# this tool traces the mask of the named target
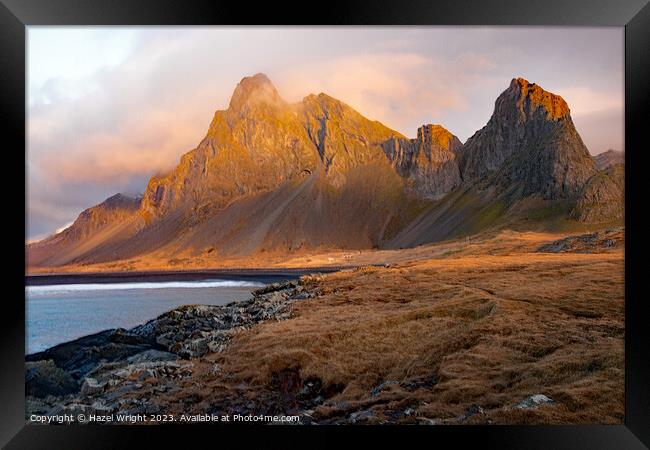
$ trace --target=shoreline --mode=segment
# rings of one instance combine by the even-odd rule
[[[89,282],[102,284],[147,281],[197,281],[211,279],[223,279],[243,281],[254,279],[267,284],[289,279],[297,279],[304,275],[315,273],[330,273],[352,268],[355,266],[330,266],[326,267],[300,268],[253,268],[211,269],[163,270],[119,272],[92,272],[25,274],[25,286],[75,284]]]
[[[300,416],[300,424],[412,424],[431,425],[504,424],[621,424],[624,419],[624,306],[625,302],[624,229],[563,237],[544,234],[508,234],[462,247],[425,247],[401,261],[393,259],[371,267],[356,260],[358,269],[300,278],[253,291],[251,299],[220,306],[188,305],[171,310],[155,319],[129,329],[113,329],[57,345],[41,353],[26,355],[26,411],[35,414],[167,414],[175,417],[216,411],[225,414],[286,414]],[[248,275],[297,273],[299,269],[189,271],[193,272]]]

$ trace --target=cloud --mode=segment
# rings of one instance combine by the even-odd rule
[[[609,149],[624,150],[624,97],[618,92],[607,92],[597,91],[587,86],[574,86],[559,90],[562,96],[569,104],[573,121],[586,146],[592,154],[597,154]]]
[[[608,111],[622,111],[624,106],[623,96],[618,92],[607,92],[597,91],[587,86],[574,86],[561,89],[562,96],[570,106],[572,118],[575,117]]]
[[[29,126],[30,163],[54,186],[84,182],[111,185],[126,184],[135,177],[168,171],[178,162],[180,155],[192,149],[204,135],[214,110],[227,105],[232,90],[241,77],[256,72],[259,64],[252,63],[250,72],[238,67],[223,71],[222,61],[210,59],[203,61],[203,55],[212,51],[213,40],[199,40],[195,32],[172,33],[162,31],[156,34],[145,34],[131,55],[119,66],[102,68],[88,77],[71,81],[58,78],[50,79],[30,97]],[[447,110],[463,110],[469,106],[460,85],[489,65],[482,57],[464,54],[451,61],[427,57],[414,53],[385,53],[344,55],[324,61],[309,62],[286,69],[283,65],[273,70],[272,78],[285,98],[295,101],[310,93],[326,92],[350,104],[365,114],[413,136],[418,124],[439,117]]]
[[[479,71],[489,70],[493,67],[486,59],[469,54],[463,54],[451,60],[424,56],[414,53],[387,53],[345,56],[336,59],[291,68],[279,73],[279,89],[288,99],[297,100],[307,93],[324,92],[344,101],[368,117],[377,120],[406,134],[414,136],[418,126],[427,121],[442,117],[446,112],[467,110],[469,106],[466,85],[479,82]]]
[[[392,27],[318,28],[239,27],[111,29],[103,34],[89,28],[87,42],[79,32],[60,45],[54,45],[60,29],[30,30],[30,47],[28,117],[28,211],[30,236],[52,231],[73,219],[82,210],[117,192],[142,192],[150,176],[172,169],[182,154],[194,148],[204,136],[215,110],[227,107],[233,89],[241,77],[263,71],[271,78],[284,98],[294,102],[311,93],[325,92],[347,103],[365,115],[412,137],[423,123],[440,123],[464,140],[488,121],[496,96],[506,88],[511,78],[520,75],[566,97],[580,132],[592,151],[622,133],[622,46],[618,47],[617,35],[609,29],[533,29]],[[102,58],[102,52],[110,52],[111,58]],[[32,44],[42,49],[36,54]]]

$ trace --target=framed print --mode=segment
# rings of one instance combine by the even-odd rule
[[[650,8],[645,1],[513,2],[349,2],[324,6],[319,16],[273,4],[257,8],[214,2],[3,1],[1,12],[3,78],[1,98],[6,139],[7,265],[2,387],[2,444],[9,448],[122,448],[138,440],[191,445],[187,436],[249,447],[332,446],[361,436],[367,445],[402,445],[411,438],[464,447],[553,449],[644,448],[650,445],[647,335],[644,315],[642,222],[645,121],[649,103]]]

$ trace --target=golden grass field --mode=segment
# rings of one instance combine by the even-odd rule
[[[361,423],[486,423],[505,424],[622,423],[624,418],[624,275],[623,232],[615,247],[591,253],[536,253],[535,249],[559,236],[540,233],[507,232],[481,239],[460,241],[391,252],[376,252],[386,264],[303,278],[303,282],[319,296],[293,304],[293,318],[279,322],[266,322],[237,334],[225,351],[198,361],[192,378],[182,382],[180,391],[157,397],[156,402],[170,412],[227,411],[236,407],[259,412],[283,412],[308,409],[309,419],[322,423],[334,423],[357,412]],[[552,398],[556,403],[526,410],[512,407],[535,393]],[[303,391],[314,385],[324,400],[311,408]],[[356,259],[371,258],[361,252]]]

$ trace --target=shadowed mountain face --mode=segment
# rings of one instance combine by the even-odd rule
[[[99,204],[83,211],[71,226],[60,232],[34,244],[30,244],[27,249],[27,261],[30,266],[41,264],[45,262],[49,265],[61,265],[90,251],[97,251],[105,242],[110,241],[116,243],[133,234],[142,224],[138,214],[142,198],[131,198],[121,194],[116,194]]]
[[[433,200],[443,197],[461,184],[461,177],[457,157],[457,152],[462,146],[461,140],[439,125],[424,125],[418,129],[417,139],[394,138],[385,142],[384,147],[387,156],[399,174],[407,180],[407,190],[419,197]]]
[[[495,174],[500,185],[505,189],[520,188],[520,195],[526,196],[537,193],[548,199],[571,198],[577,196],[585,182],[596,173],[595,164],[577,132],[571,119],[568,105],[561,97],[545,91],[538,85],[519,78],[512,81],[509,88],[496,99],[494,112],[487,125],[468,140],[462,149],[460,161],[463,180],[472,180]]]
[[[614,219],[623,220],[624,216],[624,178],[625,176],[623,164],[613,164],[600,171],[594,176],[588,180],[579,197],[571,216],[581,222],[596,223],[610,221]]]
[[[324,94],[310,95],[294,105],[284,102],[266,75],[258,74],[240,81],[226,110],[216,112],[205,137],[195,149],[183,155],[178,166],[167,175],[152,177],[141,200],[117,195],[83,212],[69,229],[27,248],[30,267],[101,262],[146,256],[162,260],[200,255],[214,257],[243,256],[267,252],[408,246],[474,233],[521,216],[522,212],[559,204],[566,220],[605,222],[622,218],[622,170],[599,171],[571,122],[568,106],[562,98],[522,79],[515,79],[498,98],[490,121],[464,144],[440,125],[422,125],[415,139],[409,139],[378,122],[367,119],[347,105]]]
[[[593,157],[597,167],[600,170],[604,170],[613,165],[618,164],[624,164],[625,160],[625,156],[623,152],[610,149]]]
[[[622,171],[600,171],[582,141],[572,122],[568,105],[561,97],[546,91],[536,84],[517,77],[496,100],[493,114],[485,127],[478,131],[461,147],[454,152],[459,169],[461,181],[453,191],[431,206],[419,217],[403,229],[386,246],[393,248],[401,248],[473,234],[494,226],[509,224],[516,227],[561,226],[569,219],[584,222],[604,224],[623,220]]]

